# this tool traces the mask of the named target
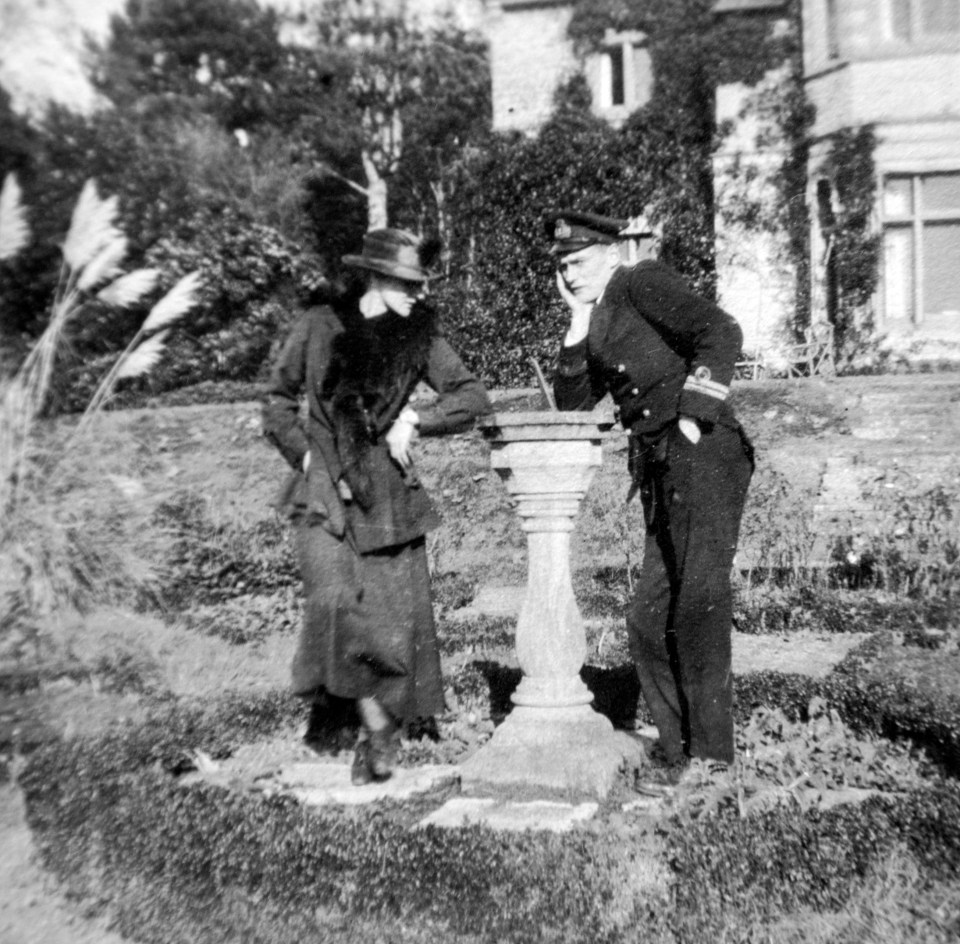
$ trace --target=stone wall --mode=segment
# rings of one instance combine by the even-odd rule
[[[572,5],[568,2],[547,0],[519,3],[502,0],[490,4],[485,27],[490,46],[494,127],[498,130],[517,130],[532,133],[547,119],[552,110],[554,93],[558,86],[580,68],[567,37],[567,29],[572,13]]]

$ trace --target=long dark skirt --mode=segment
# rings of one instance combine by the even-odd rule
[[[396,547],[358,555],[349,544],[330,535],[322,527],[301,524],[294,529],[305,593],[304,623],[292,667],[293,687],[296,694],[308,695],[323,691],[338,697],[351,699],[373,695],[399,722],[406,723],[435,716],[444,710],[442,681],[432,608],[424,538]]]

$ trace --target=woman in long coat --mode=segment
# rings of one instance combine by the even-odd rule
[[[355,701],[362,725],[351,773],[355,783],[388,777],[395,765],[400,731],[410,722],[433,717],[445,708],[430,594],[424,535],[440,522],[417,476],[409,449],[416,436],[462,432],[491,407],[485,390],[437,331],[434,311],[422,298],[428,277],[418,238],[403,230],[381,228],[365,235],[361,255],[344,256],[344,262],[364,273],[364,286],[330,305],[309,309],[292,332],[274,369],[263,411],[264,432],[296,471],[285,491],[284,507],[294,524],[305,597],[304,622],[293,664],[293,690],[303,696],[321,698],[326,694]],[[413,409],[407,403],[418,382],[425,381],[439,394],[433,403]],[[305,393],[308,408],[306,422],[300,420],[299,402]]]

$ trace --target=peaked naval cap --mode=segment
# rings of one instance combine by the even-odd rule
[[[546,236],[553,243],[549,251],[555,255],[567,254],[594,244],[612,244],[622,238],[621,233],[630,225],[628,220],[603,216],[593,213],[563,210],[549,212],[545,219]]]
[[[361,254],[349,254],[341,257],[344,264],[408,281],[424,282],[431,278],[425,267],[421,255],[421,241],[413,234],[405,230],[389,228],[384,228],[370,231],[364,235]]]

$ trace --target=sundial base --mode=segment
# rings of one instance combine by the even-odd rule
[[[482,796],[508,794],[585,799],[604,799],[610,792],[624,764],[643,767],[644,753],[639,742],[622,732],[615,731],[611,722],[588,705],[542,708],[518,705],[497,729],[490,741],[460,767],[461,791],[465,795]]]

